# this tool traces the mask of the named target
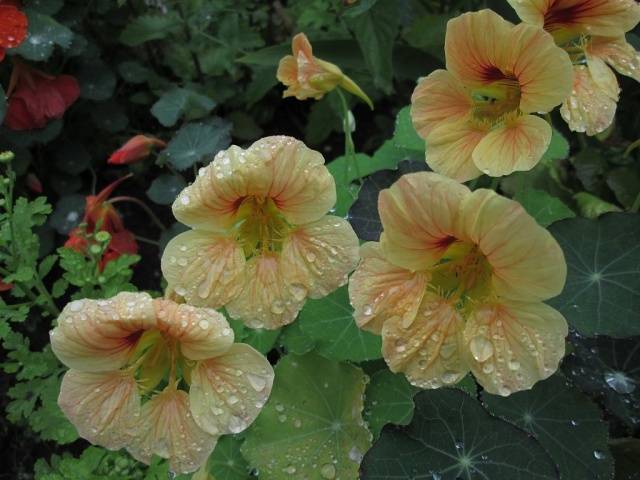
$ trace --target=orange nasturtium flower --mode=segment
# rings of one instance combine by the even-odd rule
[[[112,153],[107,162],[109,164],[121,165],[124,164],[132,164],[148,157],[154,148],[165,148],[167,144],[163,141],[153,137],[140,134],[135,136],[130,139],[118,149]]]
[[[525,24],[514,26],[489,9],[477,12],[466,13],[448,22],[445,42],[446,70],[436,70],[419,82],[412,96],[411,116],[416,130],[427,142],[426,161],[433,170],[460,181],[467,181],[484,173],[491,176],[504,176],[516,171],[530,170],[537,164],[550,143],[552,129],[545,120],[532,114],[548,112],[561,103],[570,92],[572,78],[571,63],[568,54],[555,45],[551,36],[541,29]]]
[[[215,308],[224,306],[231,317],[242,320],[248,327],[274,329],[292,322],[308,297],[321,298],[347,282],[349,274],[358,262],[358,239],[350,225],[345,219],[326,214],[336,201],[336,191],[333,177],[325,166],[323,156],[292,137],[276,136],[261,139],[245,150],[235,146],[219,153],[210,165],[201,169],[195,182],[180,193],[173,205],[174,217],[194,230],[180,234],[170,241],[163,254],[161,265],[170,290],[191,304]]]
[[[523,21],[542,28],[551,33],[557,44],[569,53],[574,66],[573,89],[566,98],[560,110],[562,116],[572,130],[594,135],[607,129],[613,122],[620,90],[614,73],[607,64],[619,72],[640,82],[640,54],[625,39],[625,33],[634,28],[640,20],[640,5],[634,0],[508,0]]]
[[[422,388],[435,388],[456,383],[470,371],[488,392],[505,396],[529,387],[554,373],[564,353],[567,324],[561,313],[541,302],[559,294],[565,283],[566,265],[562,250],[550,234],[530,217],[518,203],[485,189],[470,191],[466,186],[435,173],[422,172],[406,175],[379,195],[379,212],[384,229],[379,243],[366,243],[361,249],[361,262],[350,280],[349,291],[356,321],[361,328],[383,335],[382,353],[391,370],[404,373],[411,383]]]
[[[256,417],[269,396],[274,376],[273,370],[266,358],[246,344],[234,344],[234,335],[223,315],[212,309],[198,308],[164,299],[152,299],[148,294],[124,292],[106,300],[75,300],[64,308],[51,335],[52,348],[57,357],[70,368],[63,378],[58,404],[83,438],[110,449],[125,448],[137,459],[148,464],[154,454],[168,459],[173,471],[183,473],[194,471],[206,461],[220,435],[239,432],[247,428]],[[176,373],[181,371],[182,381]]]
[[[280,61],[277,73],[278,80],[288,87],[283,94],[284,98],[292,96],[302,101],[309,98],[320,99],[327,93],[335,88],[340,87],[360,98],[373,109],[373,104],[369,98],[354,81],[344,74],[338,66],[318,58],[313,55],[311,44],[304,33],[298,33],[292,40],[292,55],[285,56]]]

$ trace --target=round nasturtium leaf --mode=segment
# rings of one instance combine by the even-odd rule
[[[399,428],[390,426],[384,428],[379,439],[364,457],[361,469],[361,479],[366,480],[403,480],[426,479],[444,480],[507,479],[530,480],[558,480],[559,476],[554,462],[537,440],[513,425],[489,414],[476,399],[457,389],[446,388],[420,392],[414,397],[415,409],[413,420],[408,426]]]
[[[282,358],[275,368],[276,376],[270,399],[248,432],[241,451],[252,467],[257,468],[261,480],[344,479],[357,479],[360,460],[371,444],[371,433],[365,428],[362,416],[364,391],[367,378],[360,368],[344,363],[337,363],[315,354],[308,354],[304,356],[289,355]]]
[[[250,477],[250,468],[240,451],[242,440],[239,436],[233,435],[226,435],[219,438],[215,448],[208,461],[208,470],[215,480],[248,480]]]
[[[490,412],[517,425],[533,435],[551,456],[558,466],[562,480],[609,479],[613,476],[613,461],[608,446],[608,425],[601,419],[602,411],[583,394],[567,384],[566,379],[560,375],[556,375],[535,385],[532,390],[519,392],[505,398],[491,395],[483,394],[483,400]]]
[[[568,322],[582,334],[589,336],[602,335],[621,337],[640,335],[640,323],[637,318],[640,306],[640,215],[629,213],[607,213],[594,220],[578,218],[564,220],[551,225],[550,231],[560,244],[564,252],[568,268],[567,281],[562,294],[548,302],[556,308],[567,318]]]

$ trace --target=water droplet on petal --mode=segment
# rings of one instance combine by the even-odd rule
[[[481,335],[477,335],[471,339],[469,346],[471,352],[475,360],[479,362],[484,362],[492,356],[494,352],[493,345],[486,337]]]

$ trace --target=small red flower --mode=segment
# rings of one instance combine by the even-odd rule
[[[129,140],[110,156],[107,163],[119,165],[122,164],[130,164],[146,158],[151,152],[154,147],[162,148],[166,147],[166,143],[156,138],[143,135],[136,135]]]
[[[85,213],[82,221],[87,226],[76,228],[70,232],[69,237],[64,246],[79,252],[86,252],[90,245],[86,235],[100,231],[106,231],[112,236],[100,262],[100,269],[103,270],[108,263],[124,254],[136,254],[138,250],[137,243],[133,234],[125,228],[120,216],[113,206],[107,200],[117,186],[130,176],[125,176],[113,182],[96,195],[91,195],[86,197]]]
[[[11,290],[13,288],[13,284],[7,283],[6,283],[0,279],[0,292],[3,292]]]
[[[17,63],[13,70],[7,95],[9,99],[5,122],[6,127],[15,130],[30,130],[45,127],[50,120],[61,118],[66,110],[78,99],[80,92],[79,84],[75,78],[69,75],[51,76],[29,67],[22,63]]]
[[[28,20],[26,15],[22,12],[18,10],[19,2],[0,1],[0,62],[5,58],[5,49],[14,48],[20,45],[26,37],[28,29]]]

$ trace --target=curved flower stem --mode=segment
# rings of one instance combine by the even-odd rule
[[[640,193],[638,193],[638,194],[635,199],[635,200],[630,209],[630,212],[634,213],[638,213],[638,212],[640,209]]]
[[[126,196],[120,196],[112,198],[107,202],[113,204],[118,202],[127,201],[134,203],[141,207],[147,214],[151,219],[161,230],[166,231],[167,228],[160,220],[150,208],[150,207],[140,200],[134,197]]]
[[[640,147],[640,138],[633,142],[626,148],[624,153],[623,156],[624,158],[628,158],[631,153],[637,148]]]
[[[354,144],[351,131],[349,118],[350,112],[344,95],[339,86],[336,90],[341,102],[342,110],[343,131],[345,136],[345,154],[349,159],[349,161],[345,162],[345,184],[350,184],[349,175],[350,163],[353,163],[353,168],[359,182],[361,182],[361,175],[357,161]]]

